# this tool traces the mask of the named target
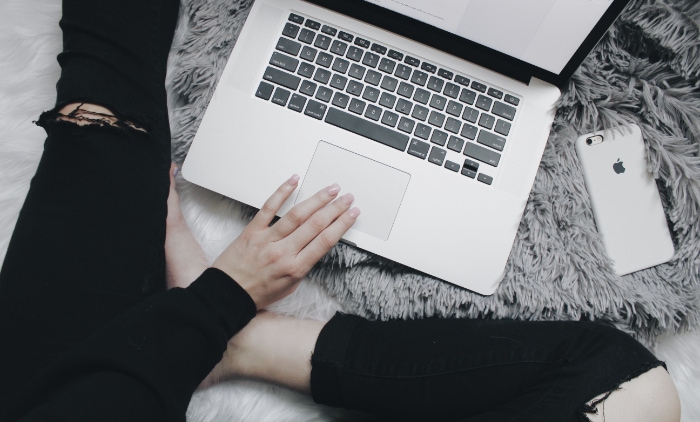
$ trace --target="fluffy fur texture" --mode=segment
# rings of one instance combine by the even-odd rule
[[[444,315],[560,319],[590,318],[611,321],[652,345],[661,332],[656,351],[666,361],[682,395],[684,422],[700,420],[700,365],[695,358],[700,345],[700,335],[683,329],[697,326],[700,315],[698,292],[700,167],[697,142],[700,138],[699,47],[700,5],[692,0],[637,0],[577,73],[560,101],[559,112],[510,260],[506,280],[495,296],[484,298],[449,286],[363,252],[342,245],[334,250],[295,294],[274,306],[279,313],[326,320],[338,309],[378,318]],[[605,261],[572,142],[579,133],[632,121],[643,127],[651,171],[657,175],[678,249],[672,263],[625,277],[614,277]],[[31,123],[42,110],[52,108],[59,71],[55,58],[61,47],[60,5],[50,0],[5,0],[0,3],[0,155],[0,261],[3,257],[18,213],[41,154],[44,132]],[[175,158],[182,160],[252,1],[185,0],[170,65],[171,116]],[[197,393],[190,406],[189,419],[195,421],[356,420],[357,415],[314,405],[308,397],[252,381],[235,381]],[[254,210],[178,179],[185,216],[212,259],[239,233]]]

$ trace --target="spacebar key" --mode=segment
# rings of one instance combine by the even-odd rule
[[[405,151],[409,141],[409,136],[394,131],[390,129],[357,117],[334,108],[330,108],[327,113],[325,121],[335,126],[339,127],[368,138],[401,151]]]

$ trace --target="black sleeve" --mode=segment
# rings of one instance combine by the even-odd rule
[[[218,362],[221,358],[229,340],[256,315],[256,306],[248,294],[221,270],[210,268],[186,289],[173,289],[153,297],[133,308],[64,355],[27,390],[23,392],[2,420],[11,421],[185,421],[185,415],[192,393]]]

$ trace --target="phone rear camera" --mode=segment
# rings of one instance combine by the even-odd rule
[[[591,138],[587,138],[586,140],[586,144],[588,145],[592,145],[593,142]]]

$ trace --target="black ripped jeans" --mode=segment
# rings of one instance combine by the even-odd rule
[[[62,23],[65,51],[58,56],[63,71],[57,86],[57,108],[38,119],[47,133],[44,153],[14,231],[0,275],[0,408],[67,350],[118,315],[164,287],[164,245],[170,142],[164,83],[167,57],[178,13],[178,0],[113,0],[105,1],[65,0]],[[439,319],[379,322],[338,314],[323,328],[312,357],[312,394],[319,403],[356,409],[397,420],[542,421],[583,421],[587,401],[662,363],[630,337],[614,329],[593,323],[492,321]],[[146,130],[92,125],[82,127],[56,119],[58,108],[77,101],[103,105],[120,118]]]

